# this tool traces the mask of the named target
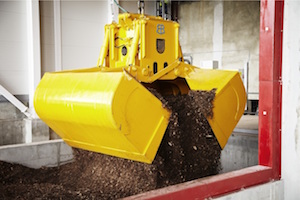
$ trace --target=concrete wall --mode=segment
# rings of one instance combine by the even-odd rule
[[[47,167],[56,167],[69,162],[72,162],[73,157],[72,148],[67,145],[61,140],[51,140],[53,141],[39,142],[29,144],[9,145],[0,147],[0,160],[3,161],[20,164],[32,168],[39,168],[44,166]]]
[[[0,84],[4,86],[7,90],[14,94],[28,94],[28,80],[27,47],[27,36],[26,5],[26,1],[0,1],[0,62]]]
[[[137,1],[133,1],[119,0],[120,5],[126,10],[129,12],[134,13],[138,13],[138,10]],[[145,14],[147,15],[151,15],[155,16],[156,14],[156,7],[155,1],[151,0],[145,0]],[[123,11],[119,12],[122,13],[122,12]]]
[[[259,37],[260,15],[260,1],[224,1],[224,8],[223,31],[223,42],[222,65],[224,69],[239,69],[243,68],[246,62],[249,62],[249,79],[248,92],[250,93],[248,97],[250,99],[258,99],[258,94],[250,94],[254,92],[258,93],[258,89],[259,81],[258,77],[259,57]]]
[[[300,14],[299,12],[300,8],[300,1],[286,0],[284,7],[284,18],[283,41],[283,51],[282,74],[282,84],[283,88],[282,103],[282,178],[284,182],[285,199],[299,199],[300,195],[299,185],[300,181],[300,108],[300,37],[300,28],[299,24]]]
[[[183,53],[193,55],[193,64],[201,67],[205,67],[205,61],[211,60],[215,60],[219,61],[219,68],[236,70],[240,69],[244,69],[245,64],[249,61],[249,93],[258,93],[258,79],[259,29],[260,1],[192,1],[190,2],[180,2],[179,7],[180,37],[180,41]],[[258,94],[249,94],[249,99],[258,99]]]
[[[230,137],[225,147],[222,151],[221,155],[221,159],[222,171],[219,173],[223,173],[232,171],[256,165],[258,164],[258,134],[256,133],[236,133],[234,132]]]
[[[26,139],[26,133],[28,128],[30,128],[30,124],[25,121],[24,119],[24,115],[14,107],[11,103],[7,102],[0,102],[0,146],[2,145],[13,144],[24,143]]]
[[[5,145],[15,144],[19,144],[24,143],[30,141],[34,142],[41,141],[49,140],[49,127],[43,122],[39,119],[29,119],[15,107],[9,102],[0,102],[0,146]]]
[[[180,2],[179,7],[179,13],[180,33],[179,31],[180,45],[181,43],[183,53],[188,53],[193,55],[193,64],[199,66],[201,65],[201,60],[213,60],[213,38],[214,10],[215,2],[207,1],[197,1],[193,2]]]

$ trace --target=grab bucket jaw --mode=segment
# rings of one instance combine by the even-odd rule
[[[192,71],[185,77],[188,84],[191,90],[211,90],[216,88],[216,92],[215,97],[213,104],[213,117],[207,119],[222,149],[224,148],[233,130],[244,112],[246,101],[246,93],[241,79],[239,73],[235,71],[215,70],[205,69],[201,69],[194,67]]]
[[[170,113],[167,109],[163,108],[162,103],[138,82],[124,71],[120,72],[101,72],[98,67],[85,70],[81,70],[52,73],[46,73],[40,82],[36,90],[34,100],[34,104],[36,111],[40,118],[54,130],[65,142],[71,146],[124,158],[148,163],[152,162],[154,158],[168,124]]]

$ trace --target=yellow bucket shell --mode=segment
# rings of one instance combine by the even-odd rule
[[[54,130],[65,142],[71,146],[115,156],[148,163],[152,162],[154,158],[168,124],[170,112],[163,107],[161,102],[145,88],[133,78],[125,72],[101,72],[98,67],[90,69],[52,73],[46,73],[40,82],[36,90],[34,100],[34,104],[36,111],[40,118]]]
[[[218,70],[204,69],[200,69],[195,67],[185,78],[191,90],[211,90],[217,88],[215,98],[213,104],[213,118],[208,118],[209,123],[222,149],[224,148],[233,130],[244,112],[246,101],[246,94],[239,72],[233,71]]]

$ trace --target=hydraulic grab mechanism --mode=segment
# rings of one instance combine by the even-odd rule
[[[243,113],[246,100],[245,90],[238,72],[232,71],[200,69],[184,62],[178,38],[179,30],[179,23],[165,20],[159,17],[125,13],[119,15],[119,23],[113,23],[105,26],[105,37],[98,61],[97,66],[92,68],[77,70],[46,73],[40,82],[35,93],[34,104],[36,111],[40,118],[54,130],[65,142],[71,146],[133,160],[149,163],[153,161],[168,124],[170,113],[162,104],[147,88],[154,88],[161,93],[176,95],[187,94],[189,90],[210,90],[216,88],[213,112],[213,118],[208,120],[213,131],[221,147],[224,148],[230,135]]]

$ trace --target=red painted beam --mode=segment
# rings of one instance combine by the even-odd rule
[[[281,75],[282,53],[282,43],[283,17],[284,1],[272,0],[261,0],[260,23],[260,39],[259,52],[260,50],[259,59],[259,81],[276,81],[281,80]]]
[[[260,84],[259,89],[260,93],[259,100],[259,164],[262,165],[271,167],[273,171],[273,179],[280,179],[281,169],[281,95],[281,79],[282,57],[282,41],[283,19],[283,15],[284,1],[261,1],[260,34],[260,54],[259,77]]]
[[[192,181],[151,191],[124,199],[128,200],[145,199],[161,200],[170,199],[174,200],[191,199],[203,199],[211,197],[216,196],[229,192],[233,192],[244,188],[263,183],[271,181],[272,169],[264,166],[255,166],[240,170],[213,176]]]

